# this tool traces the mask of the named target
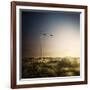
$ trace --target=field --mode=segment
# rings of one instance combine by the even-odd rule
[[[31,58],[23,58],[22,63],[22,67],[21,74],[22,76],[20,77],[25,78],[35,78],[50,77],[58,77],[73,76],[79,76],[80,74],[80,58],[78,57],[62,57],[64,58],[60,57],[53,57],[55,58],[51,57],[41,57],[43,58],[39,57],[35,58],[33,57],[29,57]]]

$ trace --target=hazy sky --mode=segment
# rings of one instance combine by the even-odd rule
[[[36,56],[34,57],[43,56],[60,57],[70,56],[75,57],[79,57],[80,55],[80,13],[73,12],[53,11],[42,11],[38,10],[38,11],[33,10],[29,11],[22,10],[22,28],[22,55],[23,57],[27,57]],[[45,34],[47,35],[42,35]]]

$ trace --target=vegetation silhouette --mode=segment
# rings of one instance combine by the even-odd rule
[[[42,57],[34,58],[36,57],[32,57],[28,58],[23,58],[22,63],[22,71],[21,69],[22,73],[22,78],[40,78],[45,77],[43,78],[48,77],[58,77],[73,76],[79,76],[80,74],[80,58],[78,57],[66,57],[60,58],[62,57],[58,57],[52,58],[54,57],[46,57],[40,58]]]

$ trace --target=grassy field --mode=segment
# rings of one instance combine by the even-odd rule
[[[73,76],[79,76],[80,74],[80,58],[78,57],[79,58],[71,57],[62,57],[64,58],[58,57],[53,58],[51,57],[45,57],[41,58],[41,57],[36,58],[32,57],[30,58],[24,58],[22,61],[22,71],[21,69],[22,73],[21,71],[22,78],[35,78],[50,77],[58,77]]]

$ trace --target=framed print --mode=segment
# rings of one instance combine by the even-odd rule
[[[77,5],[56,4],[44,3],[21,2],[16,2],[14,1],[12,2],[11,3],[11,88],[27,88],[36,87],[53,86],[74,85],[83,84],[87,84],[87,6]]]

